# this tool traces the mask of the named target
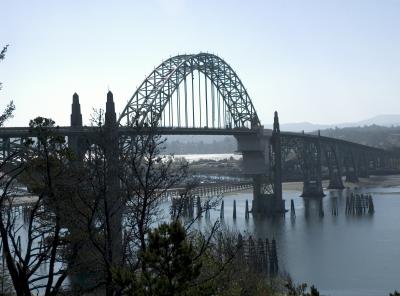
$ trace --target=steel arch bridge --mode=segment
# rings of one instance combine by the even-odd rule
[[[261,125],[255,109],[246,89],[235,71],[222,59],[215,55],[207,53],[198,53],[200,54],[182,55],[174,56],[163,62],[150,73],[135,92],[124,109],[118,120],[119,125],[136,125],[140,126],[149,125],[176,127],[189,127],[248,128],[257,127]]]
[[[239,152],[243,155],[242,171],[253,178],[253,211],[263,212],[267,209],[278,212],[283,210],[281,185],[282,177],[287,179],[289,172],[303,179],[303,196],[323,196],[322,180],[323,176],[322,167],[329,172],[330,188],[343,188],[342,175],[353,182],[357,182],[358,178],[378,173],[387,174],[400,171],[400,155],[381,149],[347,141],[315,135],[280,131],[277,112],[274,121],[274,130],[264,129],[246,89],[236,73],[224,60],[212,54],[201,53],[175,56],[163,62],[148,75],[130,99],[117,120],[112,93],[108,92],[105,116],[105,124],[109,145],[108,150],[118,153],[122,147],[138,134],[183,135],[230,135],[236,138]],[[79,100],[79,96],[75,93],[73,99],[70,126],[57,127],[57,134],[68,138],[68,144],[78,155],[85,150],[85,145],[95,144],[99,137],[98,127],[83,126]],[[19,151],[23,139],[36,137],[28,127],[0,128],[0,173],[3,164],[15,151]],[[275,197],[272,204],[266,197],[270,192]]]

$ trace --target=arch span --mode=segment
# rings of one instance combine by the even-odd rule
[[[224,106],[224,112],[229,115],[230,127],[255,127],[261,125],[255,109],[246,89],[237,75],[229,65],[216,55],[205,53],[186,55],[180,55],[172,57],[162,63],[147,76],[128,102],[118,120],[119,125],[141,125],[159,124],[163,119],[163,112],[169,113],[169,117],[173,116],[171,112],[176,112],[175,118],[183,114],[194,113],[190,120],[194,125],[196,113],[200,118],[200,127],[208,126],[210,121],[207,113],[211,108],[207,100],[207,90],[209,97],[214,95],[216,89],[215,108],[220,108],[220,101]],[[180,96],[180,86],[184,84],[184,95],[186,96],[191,84],[190,92],[193,97],[195,92],[193,84],[194,79],[193,72],[199,72],[198,87],[198,100],[206,101],[198,103],[196,111],[194,98],[189,99],[185,98],[186,102],[178,103],[176,108],[170,106],[166,108],[167,104],[171,103],[174,95]],[[205,90],[205,97],[200,95],[200,83]],[[201,114],[204,113],[203,118],[207,116],[206,125],[202,125]],[[200,81],[200,72],[207,79],[204,83]],[[214,121],[214,100],[212,108],[212,116]],[[187,111],[189,103],[192,110]],[[207,86],[207,81],[211,81],[211,85]],[[186,117],[186,127],[189,121]]]

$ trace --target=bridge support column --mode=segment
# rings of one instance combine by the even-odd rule
[[[358,159],[358,176],[364,178],[369,178],[369,165],[367,156],[365,151],[362,151],[359,156]]]
[[[271,216],[278,214],[285,213],[285,204],[282,198],[281,169],[281,152],[279,123],[277,114],[275,111],[274,128],[273,133],[264,132],[261,126],[260,132],[255,135],[240,135],[236,136],[238,143],[238,151],[242,152],[243,158],[243,170],[245,174],[253,178],[253,191],[252,214],[265,215]]]
[[[301,195],[303,197],[324,197],[325,195],[323,191],[322,183],[321,160],[321,146],[319,136],[317,141],[308,141],[303,144],[303,149],[301,153],[302,160],[302,168],[304,177],[303,186],[303,191]]]
[[[120,196],[119,177],[119,152],[118,129],[115,110],[112,93],[108,91],[105,116],[104,130],[99,132],[92,140],[100,145],[104,152],[104,159],[100,159],[105,163],[105,190],[104,195],[95,198],[105,198],[104,203],[108,208],[102,207],[100,215],[104,215],[104,220],[109,221],[106,230],[109,228],[111,239],[105,243],[112,251],[106,254],[108,262],[114,266],[120,266],[122,263],[122,202]],[[100,261],[104,260],[95,258],[100,255],[92,251],[93,247],[92,242],[88,241],[82,241],[86,236],[82,234],[82,230],[81,226],[73,224],[69,226],[73,238],[77,238],[77,243],[80,247],[80,251],[72,269],[70,277],[72,289],[77,293],[83,290],[90,289],[97,285],[98,279],[103,271]],[[79,97],[74,93],[72,108],[71,121],[71,127],[78,128],[82,127],[82,117],[80,113]],[[84,155],[83,142],[76,136],[71,136],[68,141],[70,146],[78,156],[76,163],[84,162]]]
[[[303,182],[303,191],[301,195],[301,197],[324,197],[325,195],[323,191],[322,184],[320,183],[321,182],[308,180]]]
[[[72,128],[77,130],[82,129],[82,117],[78,94],[74,92],[73,97],[72,110],[70,120],[71,129]],[[68,137],[68,147],[74,152],[77,159],[77,160],[81,160],[83,158],[83,154],[84,152],[82,146],[82,141],[79,136],[73,135],[72,135]]]
[[[353,150],[350,150],[345,160],[346,178],[346,182],[356,183],[359,182],[357,170],[357,167]]]
[[[342,173],[340,160],[339,155],[339,150],[335,144],[331,145],[327,145],[324,150],[325,150],[325,157],[329,172],[329,184],[328,189],[344,189],[344,187],[342,179]]]
[[[10,138],[8,137],[6,137],[1,139],[2,149],[2,155],[3,159],[5,159],[9,156],[11,152],[10,145]]]
[[[87,245],[87,242],[81,239],[86,236],[82,232],[82,225],[74,223],[74,219],[67,219],[68,223],[67,226],[71,234],[72,244],[79,246],[80,250],[77,257],[70,267],[70,273],[69,277],[71,282],[71,287],[74,292],[82,291],[95,284],[91,279],[93,275],[89,274],[87,270],[92,270],[93,266],[89,263],[87,254],[90,253],[91,246]],[[82,145],[82,139],[77,135],[72,134],[68,136],[68,147],[74,154],[74,165],[79,169],[82,165],[84,152]],[[70,125],[72,130],[78,131],[82,129],[82,117],[78,93],[73,93],[72,109],[70,119]]]
[[[120,196],[119,173],[119,147],[118,128],[112,92],[110,90],[107,94],[106,110],[105,115],[105,154],[107,166],[107,174],[106,197],[109,208],[106,214],[110,220],[111,237],[112,247],[111,245],[112,259],[111,264],[118,266],[123,262],[120,262],[122,255],[122,201]]]
[[[359,181],[356,170],[354,168],[350,167],[346,167],[346,182],[355,183],[359,182]]]
[[[254,178],[254,182],[253,203],[252,212],[257,214],[274,215],[281,214],[286,212],[285,205],[282,195],[282,180],[281,147],[279,121],[277,112],[274,113],[274,123],[270,147],[272,148],[269,156],[270,160],[270,166],[271,170],[268,178],[263,179],[260,175]]]
[[[275,110],[274,117],[274,121],[272,139],[272,158],[273,166],[272,164],[273,172],[272,170],[273,182],[274,196],[277,205],[279,209],[285,209],[283,201],[282,190],[282,152],[281,154],[282,149],[281,144],[280,131],[278,114]]]

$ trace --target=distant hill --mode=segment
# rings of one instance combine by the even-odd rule
[[[299,132],[303,131],[310,133],[320,130],[322,135],[346,140],[377,147],[388,149],[393,149],[400,146],[400,114],[391,114],[386,115],[379,115],[372,118],[352,123],[345,123],[330,125],[315,124],[307,122],[280,124],[281,131],[290,131]],[[184,154],[209,153],[233,153],[237,148],[236,140],[231,136],[188,136],[168,136],[168,140],[165,145],[166,147],[166,153]],[[272,125],[263,125],[267,128],[272,128]]]
[[[400,126],[400,114],[388,114],[386,115],[379,115],[372,118],[355,123],[355,126],[374,125],[385,126],[389,127],[394,126]]]
[[[231,136],[198,136],[197,138],[185,137],[169,137],[165,145],[165,151],[162,153],[173,154],[211,154],[230,153],[234,153],[237,149],[237,144],[235,139]]]
[[[284,131],[289,131],[300,132],[304,130],[306,132],[310,132],[314,131],[319,130],[334,128],[339,127],[337,128],[354,127],[360,127],[373,125],[377,125],[387,127],[396,126],[400,126],[400,114],[387,114],[383,115],[378,115],[374,117],[364,120],[356,122],[342,123],[327,125],[319,124],[315,124],[307,122],[291,123],[281,123],[280,128]],[[266,125],[267,128],[273,125]]]
[[[395,126],[391,127],[375,125],[364,125],[366,126],[356,127],[334,128],[329,129],[321,130],[321,135],[345,140],[362,144],[376,147],[386,149],[394,149],[398,150],[400,146],[400,126]]]
[[[301,132],[301,131],[310,132],[323,129],[327,129],[333,127],[332,125],[325,125],[315,124],[307,122],[302,122],[298,123],[282,123],[280,124],[280,128],[282,131],[286,131]],[[273,126],[271,125],[267,127],[271,128]]]

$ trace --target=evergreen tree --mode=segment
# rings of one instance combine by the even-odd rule
[[[165,296],[180,295],[210,295],[210,290],[205,287],[200,288],[196,281],[199,276],[202,265],[198,260],[197,252],[187,236],[186,231],[179,221],[174,221],[168,224],[164,223],[149,233],[148,248],[140,254],[141,260],[144,266],[143,271],[137,276],[126,270],[119,270],[115,272],[115,280],[123,289],[125,295],[161,295]]]

